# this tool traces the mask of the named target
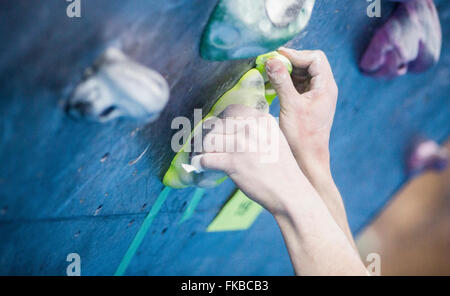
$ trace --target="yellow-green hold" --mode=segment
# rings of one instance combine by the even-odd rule
[[[277,59],[281,61],[283,63],[290,73],[292,72],[292,65],[290,61],[283,55],[282,55],[275,51],[264,54],[257,57],[255,61],[256,65],[256,67],[255,67],[261,74],[262,75],[265,82],[268,82],[268,79],[265,67],[266,62],[271,59]]]
[[[172,161],[168,170],[164,176],[163,181],[164,185],[179,189],[192,186],[201,187],[213,187],[223,182],[227,177],[216,172],[212,173],[208,171],[198,173],[192,172],[188,173],[182,166],[182,164],[190,164],[190,152],[192,138],[196,129],[202,128],[203,122],[210,117],[217,116],[229,106],[233,104],[239,104],[254,108],[265,112],[269,112],[269,106],[277,94],[270,88],[265,69],[265,64],[269,59],[276,58],[281,60],[286,66],[290,73],[292,70],[292,66],[288,59],[276,52],[272,52],[259,56],[256,60],[256,67],[250,70],[245,74],[242,77],[234,87],[221,96],[201,122],[194,128],[186,142],[178,153],[177,153]]]
[[[292,65],[290,61],[284,56],[275,51],[264,54],[257,57],[255,62],[256,64],[256,68],[262,75],[265,82],[265,93],[266,99],[270,105],[277,95],[275,91],[270,83],[265,69],[265,65],[267,61],[274,58],[279,60],[283,63],[290,73],[292,73]]]

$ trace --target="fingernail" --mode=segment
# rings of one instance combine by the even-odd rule
[[[292,52],[292,49],[284,47],[281,47],[277,49],[283,51],[288,52]]]
[[[274,59],[269,59],[266,63],[266,72],[270,75],[275,75],[281,70],[282,70],[283,65],[281,65],[281,63]]]

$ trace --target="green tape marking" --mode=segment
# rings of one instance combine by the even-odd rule
[[[196,188],[192,197],[181,219],[178,224],[181,224],[187,220],[190,219],[193,214],[194,214],[195,210],[203,196],[205,192],[205,188]]]
[[[225,205],[216,217],[207,228],[207,232],[229,231],[244,230],[248,229],[252,225],[263,209],[261,206],[250,199],[241,191],[238,189]]]
[[[150,211],[144,220],[141,226],[130,245],[127,251],[121,261],[114,275],[117,276],[122,276],[125,272],[129,264],[133,258],[135,254],[143,240],[146,234],[154,219],[157,215],[165,201],[171,190],[171,188],[166,186],[161,192],[157,198]]]

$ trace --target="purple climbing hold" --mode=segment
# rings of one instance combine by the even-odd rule
[[[417,175],[429,170],[433,170],[442,171],[447,167],[449,159],[449,151],[445,147],[441,147],[435,142],[431,140],[424,139],[420,139],[415,142],[409,155],[408,154],[407,165],[408,174],[411,176]]]
[[[384,25],[376,32],[369,45],[360,62],[360,66],[363,72],[368,75],[378,77],[393,77],[406,74],[408,72],[423,72],[435,64],[438,60],[441,52],[442,36],[441,28],[436,8],[432,0],[416,0],[398,1],[395,2],[400,2],[394,13]]]

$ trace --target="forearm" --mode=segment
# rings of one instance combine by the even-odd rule
[[[328,151],[317,151],[316,155],[321,155],[314,158],[306,158],[296,157],[298,163],[305,175],[318,193],[336,222],[348,239],[355,250],[357,250],[351,231],[349,227],[344,204],[342,198],[338,189],[334,182],[331,171]],[[298,155],[311,155],[311,153],[298,153]]]
[[[347,238],[331,216],[327,208],[318,195],[312,190],[299,189],[295,190],[295,196],[283,196],[285,211],[274,214],[275,218],[279,225],[284,237],[289,254],[297,275],[367,275],[366,270],[360,259],[358,254],[352,247]]]

